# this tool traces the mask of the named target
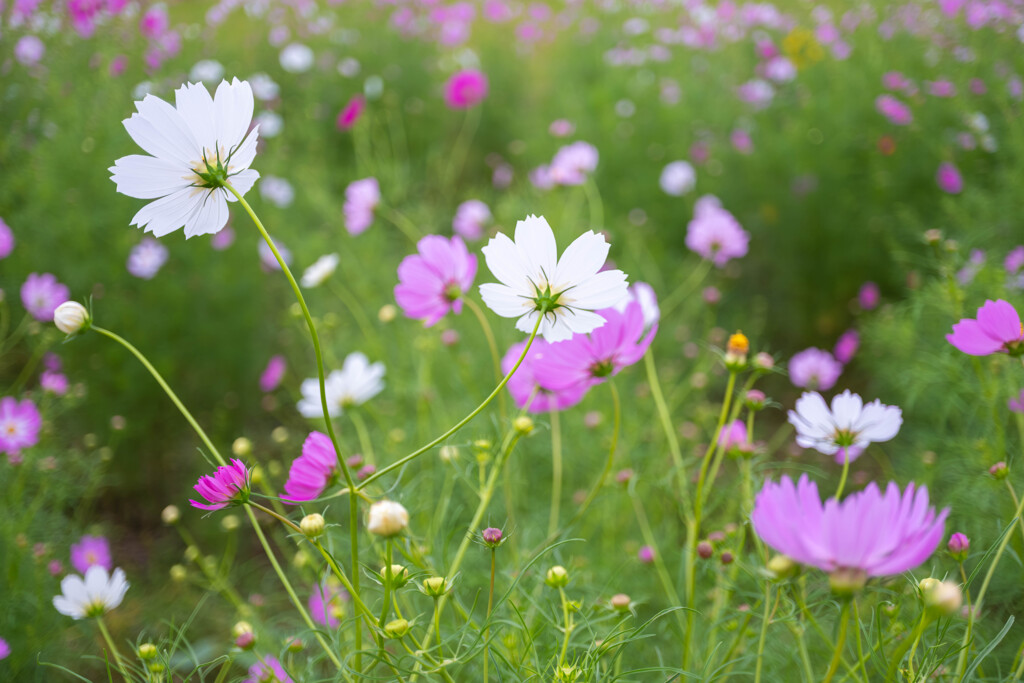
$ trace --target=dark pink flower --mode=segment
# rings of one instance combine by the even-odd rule
[[[12,455],[17,455],[22,449],[31,447],[38,443],[40,430],[42,422],[41,417],[34,403],[27,398],[19,402],[13,397],[8,396],[0,399],[0,451]]]
[[[139,28],[143,36],[149,39],[156,39],[163,35],[169,27],[169,20],[166,8],[163,4],[158,4],[152,6],[145,12],[140,20]]]
[[[878,285],[871,281],[867,281],[861,287],[858,293],[858,302],[862,310],[871,310],[878,306],[880,296],[880,291]]]
[[[943,162],[939,167],[936,173],[936,181],[940,189],[945,192],[951,194],[957,194],[961,192],[963,188],[963,180],[959,171],[956,166],[949,162]]]
[[[15,245],[15,238],[12,230],[1,217],[0,220],[0,261],[10,255]]]
[[[332,442],[326,434],[313,430],[303,444],[301,455],[293,461],[284,487],[285,495],[281,498],[287,503],[296,504],[318,498],[329,485],[336,481],[339,471],[337,455]]]
[[[202,475],[193,489],[209,502],[206,504],[190,499],[190,504],[194,507],[206,510],[218,510],[233,504],[243,503],[248,500],[250,489],[250,474],[243,462],[237,459],[232,459],[230,466],[219,466],[213,475]]]
[[[418,253],[404,258],[398,268],[399,283],[394,290],[395,299],[407,317],[424,321],[426,327],[432,326],[449,312],[461,313],[463,295],[472,285],[477,269],[477,260],[475,255],[470,254],[461,238],[456,236],[449,239],[438,235],[427,235],[417,242]]]
[[[286,363],[285,358],[281,355],[275,355],[269,360],[265,369],[260,377],[259,384],[261,390],[266,393],[270,392],[278,387],[285,373],[286,367]]]
[[[552,345],[540,338],[535,339],[522,363],[506,385],[518,408],[526,407],[530,412],[539,413],[565,410],[579,403],[587,392],[587,386],[579,385],[560,391],[553,391],[545,388],[539,384],[535,372],[536,365],[542,360]],[[508,374],[521,354],[526,344],[525,340],[510,347],[502,360],[501,366],[502,372]]]
[[[264,655],[261,660],[250,666],[249,671],[249,676],[244,683],[294,683],[294,681],[288,674],[279,660],[271,655]]]
[[[488,79],[482,72],[475,70],[463,70],[451,76],[445,86],[445,102],[452,109],[464,109],[472,107],[483,101],[488,93]]]
[[[351,98],[339,114],[336,121],[336,125],[339,130],[346,131],[352,128],[361,116],[366,106],[366,99],[362,94],[358,94]]]
[[[946,336],[947,341],[962,352],[976,356],[983,356],[1001,352],[1016,355],[1024,354],[1024,327],[1018,313],[1006,300],[987,301],[978,309],[976,319],[965,318],[953,325],[952,332]]]
[[[104,537],[86,535],[81,538],[78,543],[72,545],[70,551],[71,565],[80,573],[84,575],[90,566],[96,565],[101,566],[109,572],[113,569],[109,543]]]
[[[855,354],[859,346],[860,337],[858,332],[854,329],[849,329],[841,335],[836,344],[833,353],[835,357],[841,364],[848,364]]]

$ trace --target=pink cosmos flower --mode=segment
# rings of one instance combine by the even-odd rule
[[[58,281],[54,275],[47,273],[41,274],[31,273],[22,286],[20,291],[23,304],[32,317],[41,322],[52,322],[54,313],[57,307],[69,299],[69,289]]]
[[[71,563],[75,570],[84,575],[90,566],[96,565],[101,566],[109,572],[113,569],[113,565],[108,541],[103,537],[84,535],[77,544],[72,544],[70,551]]]
[[[335,577],[329,577],[316,586],[313,590],[308,602],[309,611],[313,620],[330,628],[337,628],[340,623],[339,615],[344,613],[343,603],[348,602],[351,598]]]
[[[394,289],[395,299],[407,317],[423,320],[426,327],[434,325],[450,311],[459,314],[462,309],[462,296],[471,286],[477,270],[477,260],[475,255],[470,254],[461,238],[456,236],[449,239],[438,235],[427,235],[417,242],[418,254],[406,256],[398,267],[399,284]]]
[[[739,224],[733,215],[722,207],[720,201],[714,197],[707,194],[695,203],[694,217],[688,225],[685,245],[705,259],[710,260],[719,268],[723,267],[729,260],[747,255],[749,235]]]
[[[270,358],[266,367],[260,377],[259,384],[261,391],[268,393],[272,391],[278,387],[284,375],[286,368],[286,362],[284,356],[280,355],[275,355]]]
[[[29,399],[24,399],[19,402],[13,397],[8,396],[0,399],[0,451],[12,456],[17,455],[22,449],[34,446],[39,440],[39,433],[42,423],[40,414],[34,403]]]
[[[339,473],[337,456],[330,438],[324,433],[312,431],[303,444],[301,455],[292,462],[288,478],[284,486],[285,495],[281,498],[285,503],[293,504],[316,499],[336,480]]]
[[[834,358],[832,354],[819,348],[811,347],[796,354],[791,358],[788,367],[791,382],[797,387],[823,391],[827,391],[834,386],[842,371],[843,365]]]
[[[854,329],[849,329],[841,335],[836,344],[833,353],[837,361],[843,364],[848,364],[855,354],[859,346],[860,337],[858,332]]]
[[[155,276],[166,262],[169,256],[169,249],[152,237],[146,237],[131,249],[127,263],[127,269],[129,273],[136,277],[149,280]]]
[[[467,240],[477,240],[482,237],[484,228],[492,219],[492,215],[488,206],[480,200],[470,199],[460,204],[457,208],[453,223],[453,231]]]
[[[893,125],[909,125],[913,120],[913,116],[910,108],[898,99],[891,95],[882,95],[876,98],[875,104],[877,111],[888,119]]]
[[[361,116],[366,106],[366,98],[361,94],[357,94],[349,100],[349,101],[339,114],[336,121],[336,125],[339,130],[346,131],[351,129]]]
[[[882,80],[883,85],[886,89],[899,91],[904,90],[912,85],[911,81],[900,72],[888,72],[883,75]]]
[[[949,194],[959,194],[963,188],[963,180],[959,171],[956,166],[949,162],[944,162],[940,164],[936,173],[936,182],[941,190]]]
[[[1004,268],[1009,275],[1017,275],[1024,266],[1024,246],[1017,246],[1008,253],[1004,261]]]
[[[445,86],[445,102],[451,109],[464,109],[472,107],[483,101],[488,93],[488,79],[481,71],[469,69],[458,72],[450,77]]]
[[[264,655],[261,660],[250,666],[249,671],[249,676],[244,683],[294,683],[294,681],[288,674],[279,660],[271,655]]]
[[[12,230],[1,217],[0,220],[0,261],[10,255],[15,245],[15,238]]]
[[[582,185],[589,174],[594,172],[598,163],[599,155],[597,148],[585,141],[579,141],[562,147],[556,153],[548,169],[549,177],[554,184],[565,185]]]
[[[190,504],[194,507],[206,510],[216,510],[224,508],[230,505],[244,502],[248,499],[250,488],[250,473],[242,461],[233,458],[230,466],[219,466],[213,475],[202,475],[193,489],[209,502],[206,504],[190,499]]]
[[[16,60],[24,66],[32,66],[38,63],[44,57],[46,49],[44,44],[37,36],[31,35],[21,36],[14,46],[14,55]]]
[[[235,237],[235,232],[230,224],[229,224],[213,235],[211,239],[211,247],[219,252],[227,249],[233,244]]]
[[[157,4],[150,7],[143,15],[140,20],[139,29],[141,34],[148,39],[155,39],[163,35],[169,27],[169,19],[166,7],[161,4]]]
[[[67,393],[69,386],[67,376],[60,372],[48,370],[44,370],[40,376],[40,386],[43,390],[54,394],[61,397]]]
[[[542,358],[534,362],[533,371],[540,385],[552,391],[564,391],[576,386],[591,387],[600,383],[641,359],[656,335],[658,327],[656,322],[646,331],[642,306],[637,300],[627,305],[623,313],[611,308],[598,311],[607,323],[587,334],[575,334],[568,340],[549,345]]]
[[[0,660],[6,659],[11,653],[11,649],[7,641],[0,637]]]
[[[878,305],[880,297],[880,291],[878,285],[871,281],[867,281],[861,287],[858,293],[858,303],[862,310],[872,310]]]
[[[717,444],[726,452],[733,448],[740,448],[747,444],[747,429],[742,419],[738,419],[729,424],[724,426],[718,436]]]
[[[925,81],[925,87],[928,93],[935,97],[954,97],[956,94],[956,88],[954,84],[947,80],[941,80],[937,81]]]
[[[1018,313],[1006,300],[987,301],[978,309],[976,319],[965,318],[953,325],[951,334],[946,335],[947,341],[959,350],[969,355],[984,356],[1000,352],[1016,356],[1024,353],[1024,328]]]
[[[354,181],[348,185],[345,192],[346,200],[343,209],[345,217],[345,226],[348,232],[353,236],[361,234],[372,225],[374,218],[374,210],[381,200],[379,184],[376,178],[371,177]]]
[[[755,531],[766,544],[796,561],[831,573],[840,570],[864,580],[868,577],[895,575],[917,567],[931,556],[942,540],[948,507],[938,513],[930,506],[926,487],[909,484],[902,493],[895,482],[890,482],[883,494],[873,482],[864,491],[850,495],[842,503],[832,498],[822,504],[816,485],[804,474],[795,485],[788,476],[777,482],[767,481],[756,499],[751,518]]]
[[[550,124],[548,129],[550,134],[555,137],[566,137],[572,135],[575,131],[575,125],[567,119],[556,119]]]
[[[508,390],[517,406],[521,409],[525,407],[532,413],[542,413],[565,410],[580,403],[589,388],[582,384],[573,386],[561,391],[554,391],[546,388],[539,383],[536,373],[536,367],[553,345],[538,337],[534,341],[522,363],[506,385]],[[502,360],[501,366],[502,372],[508,374],[521,354],[526,343],[525,340],[510,347]]]

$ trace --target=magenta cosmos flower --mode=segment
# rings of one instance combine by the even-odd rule
[[[261,660],[250,666],[249,671],[249,678],[246,679],[245,683],[295,683],[288,674],[279,660],[271,655],[264,655]]]
[[[308,602],[309,611],[313,620],[331,628],[337,628],[345,613],[344,603],[349,601],[350,597],[337,579],[332,576],[325,579],[314,588]]]
[[[201,476],[194,488],[209,504],[204,504],[190,498],[190,504],[194,507],[207,510],[218,510],[233,504],[245,503],[248,499],[250,490],[250,474],[243,462],[237,459],[232,459],[231,465],[218,467],[214,474]]]
[[[970,355],[981,356],[1002,352],[1015,356],[1024,354],[1024,327],[1017,312],[1011,304],[1004,300],[991,301],[987,300],[982,307],[978,309],[976,319],[966,318],[953,325],[951,334],[946,335],[947,341],[961,351]]]
[[[767,481],[757,497],[751,519],[755,530],[766,544],[796,561],[831,573],[843,570],[847,576],[859,576],[862,581],[868,577],[898,574],[920,566],[936,549],[944,537],[944,522],[949,512],[947,508],[938,513],[930,506],[926,487],[909,484],[902,493],[894,482],[890,482],[883,494],[873,482],[864,491],[850,495],[841,502],[831,498],[822,505],[816,485],[804,474],[796,485],[788,476],[777,482]]]
[[[464,109],[472,107],[483,101],[488,93],[488,79],[482,72],[475,70],[464,70],[451,75],[445,86],[445,102],[452,109]]]
[[[351,129],[361,116],[366,106],[366,100],[363,95],[357,94],[349,101],[339,114],[336,121],[336,125],[339,130],[346,131]]]
[[[749,235],[740,225],[733,215],[722,207],[720,201],[715,197],[709,195],[703,197],[696,202],[694,210],[694,217],[688,225],[685,243],[687,247],[720,268],[732,259],[744,256],[748,252]]]
[[[418,253],[404,257],[398,268],[399,283],[394,290],[395,299],[407,317],[422,320],[427,327],[434,325],[450,311],[459,314],[462,309],[462,297],[472,285],[477,269],[477,260],[475,255],[470,254],[461,238],[457,236],[450,238],[429,234],[417,242]]]
[[[791,358],[788,367],[791,382],[797,387],[825,391],[831,389],[835,384],[843,370],[843,365],[829,352],[815,347],[811,347],[796,354]]]
[[[959,194],[963,188],[963,180],[959,171],[956,166],[949,162],[944,162],[940,164],[936,173],[936,183],[942,191],[951,194]]]
[[[69,299],[69,289],[58,281],[55,276],[49,273],[39,274],[31,273],[22,286],[20,292],[23,304],[32,317],[41,322],[52,322],[54,313],[57,307]]]
[[[312,431],[303,444],[301,455],[293,461],[284,487],[285,495],[281,499],[288,503],[296,504],[318,498],[326,488],[336,481],[339,473],[337,456],[333,444],[327,435],[317,431]]]
[[[533,413],[541,413],[564,410],[576,405],[582,400],[589,387],[583,384],[574,385],[562,390],[552,390],[541,385],[538,381],[536,373],[536,365],[542,360],[553,345],[540,338],[536,338],[519,368],[506,385],[516,404],[520,409],[524,408]],[[520,356],[526,343],[525,340],[510,347],[502,360],[501,367],[503,373],[508,374]]]
[[[89,567],[96,565],[103,567],[108,571],[113,570],[113,565],[108,541],[103,537],[85,535],[77,543],[72,545],[70,549],[71,564],[80,574],[85,574]]]
[[[22,449],[32,447],[38,442],[41,425],[41,416],[34,403],[30,399],[25,399],[19,402],[14,397],[4,397],[0,402],[0,451],[12,455],[17,455]]]
[[[875,102],[876,110],[890,121],[893,125],[909,125],[913,120],[913,116],[909,107],[894,96],[886,94],[878,97]]]
[[[575,334],[571,339],[550,345],[542,358],[534,364],[534,372],[540,384],[550,390],[561,391],[580,385],[588,388],[603,382],[641,359],[646,352],[657,332],[657,322],[645,333],[645,321],[641,304],[633,300],[622,313],[612,308],[597,311],[607,322],[588,334]]]

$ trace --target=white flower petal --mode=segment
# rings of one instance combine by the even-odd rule
[[[194,134],[177,110],[168,103],[155,96],[147,95],[142,101],[136,102],[138,114],[123,122],[126,128],[137,144],[152,155],[157,157],[174,159],[188,166],[201,159],[202,150]]]
[[[158,237],[165,235],[183,226],[187,218],[191,214],[202,199],[203,191],[195,188],[186,188],[148,204],[137,212],[130,223],[142,228]]]
[[[115,165],[108,169],[112,174],[111,179],[116,183],[117,191],[128,196],[141,199],[153,199],[166,196],[191,185],[191,181],[185,177],[189,171],[176,161],[141,155],[129,155],[115,161]]]
[[[533,296],[534,292],[529,279],[536,276],[527,271],[526,266],[515,243],[502,233],[497,233],[482,250],[487,265],[492,274],[502,283],[519,292]]]
[[[248,82],[240,81],[236,76],[230,84],[226,81],[222,81],[217,89],[214,100],[218,142],[230,150],[240,144],[247,133],[252,120],[254,108],[254,99],[251,87]]]
[[[557,263],[557,246],[552,229],[544,218],[529,214],[526,219],[517,222],[515,233],[515,243],[520,253],[521,259],[528,265],[527,272],[534,277],[541,273],[550,281],[554,280]]]
[[[863,402],[860,396],[847,389],[841,394],[834,396],[832,400],[831,406],[834,424],[841,430],[846,431],[851,431],[860,417],[863,406]]]
[[[229,178],[230,185],[234,187],[239,194],[244,195],[250,190],[256,181],[260,178],[260,174],[256,171],[252,169],[247,169]],[[227,200],[233,202],[237,201],[234,195],[224,190],[227,195]]]
[[[606,261],[610,246],[602,235],[587,231],[575,239],[565,250],[558,260],[553,278],[554,282],[560,284],[564,282],[579,283],[597,274]]]
[[[822,396],[816,392],[805,392],[796,402],[794,411],[789,411],[788,417],[791,424],[796,428],[798,435],[816,442],[826,441],[831,439],[835,431],[832,416]]]
[[[479,286],[479,292],[485,304],[495,313],[500,316],[509,318],[522,316],[525,312],[535,308],[534,302],[530,299],[526,298],[510,287],[495,283],[486,283]]]
[[[186,239],[197,235],[208,234],[219,232],[227,222],[229,214],[226,199],[221,191],[207,191],[203,200],[199,205],[197,210],[189,217],[184,226]]]
[[[571,308],[572,309],[559,309],[557,312],[562,323],[566,327],[574,334],[586,334],[604,325],[607,321],[600,314],[587,310]]]
[[[628,287],[627,276],[619,269],[600,272],[579,283],[565,294],[563,299],[573,307],[593,310],[597,310],[614,306],[628,295]]]
[[[883,405],[878,399],[864,406],[859,422],[854,426],[859,438],[871,442],[880,442],[889,441],[897,435],[902,424],[902,415],[900,407]]]
[[[175,91],[175,100],[177,111],[193,133],[194,137],[201,149],[207,156],[207,160],[211,165],[215,163],[218,145],[217,129],[218,123],[214,106],[214,102],[205,86],[201,82],[196,84],[186,83]],[[200,161],[199,157],[193,161]]]

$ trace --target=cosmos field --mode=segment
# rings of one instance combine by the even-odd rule
[[[1024,4],[1018,0],[925,0],[905,3],[771,2],[251,1],[6,0],[0,8],[0,474],[0,679],[15,681],[560,681],[1016,681],[1024,677],[1024,482],[1019,473],[1024,440]]]

